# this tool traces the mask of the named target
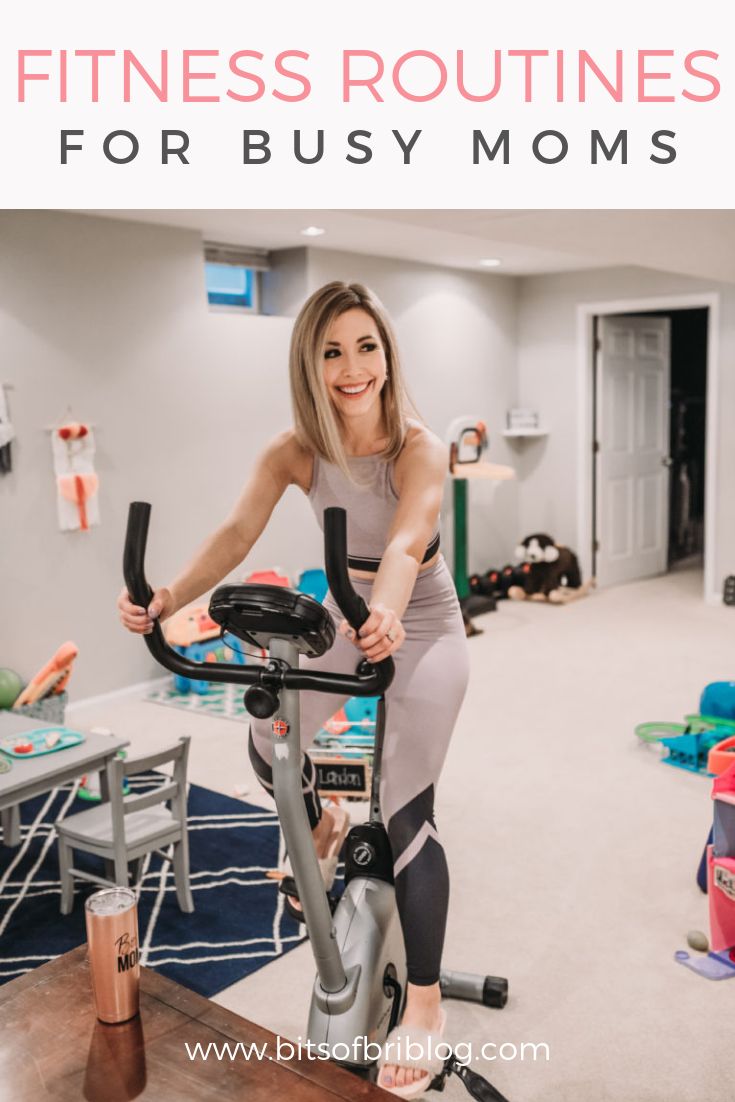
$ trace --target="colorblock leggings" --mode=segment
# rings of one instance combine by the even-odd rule
[[[442,557],[418,578],[402,621],[407,637],[395,656],[396,676],[386,695],[387,710],[380,797],[382,814],[392,848],[397,905],[406,949],[409,982],[422,986],[438,982],[446,924],[449,894],[449,878],[445,854],[434,821],[435,790],[466,689],[469,669],[467,645],[461,612],[451,575]],[[301,748],[305,751],[324,722],[345,703],[346,697],[307,691],[301,693]],[[272,792],[270,721],[250,718],[249,755],[262,786]],[[318,659],[302,658],[302,668],[323,668],[352,673],[359,659],[359,650],[339,633],[331,650]],[[302,772],[304,800],[312,829],[318,822],[322,813],[315,785],[315,768],[305,753]],[[372,581],[354,580],[355,589],[369,605]],[[337,627],[343,618],[329,593],[324,601]]]

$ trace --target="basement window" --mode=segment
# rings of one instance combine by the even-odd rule
[[[268,254],[266,250],[249,249],[237,246],[206,242],[204,252],[206,289],[209,306],[213,311],[260,313],[260,281],[261,273],[268,270]]]

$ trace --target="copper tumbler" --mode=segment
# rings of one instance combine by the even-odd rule
[[[91,976],[98,1020],[107,1023],[117,1023],[129,1020],[138,1013],[140,972],[136,896],[129,888],[116,887],[97,892],[88,898],[85,905],[85,914]]]

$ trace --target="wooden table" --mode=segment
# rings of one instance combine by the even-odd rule
[[[127,740],[102,734],[85,733],[84,741],[78,745],[27,759],[1,755],[12,764],[9,772],[0,774],[0,816],[2,824],[2,841],[7,847],[20,845],[19,803],[25,800],[49,791],[61,784],[91,772],[100,771],[102,800],[109,799],[106,770],[118,750],[129,744]],[[0,713],[0,738],[14,737],[42,727],[58,726],[4,711]]]
[[[352,1102],[387,1102],[389,1094],[328,1061],[301,1059],[285,1060],[245,1059],[239,1051],[236,1060],[190,1059],[184,1046],[216,1044],[267,1044],[269,1052],[276,1053],[277,1036],[150,970],[141,968],[141,1013],[130,1022],[115,1026],[100,1024],[95,1016],[86,951],[85,945],[0,987],[0,1096],[16,1102],[78,1102],[129,1102],[136,1098],[168,1102],[200,1102],[206,1100],[249,1102],[327,1102],[342,1099]]]

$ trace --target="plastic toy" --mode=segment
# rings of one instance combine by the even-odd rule
[[[88,802],[100,802],[102,798],[100,772],[93,772],[82,777],[77,793],[79,798]],[[103,726],[97,726],[91,729],[92,734],[97,735],[112,736],[112,730]],[[122,789],[123,795],[130,795],[130,784],[127,777],[122,778]],[[115,754],[116,759],[124,761],[127,756],[125,749],[121,749]]]
[[[700,713],[709,718],[731,720],[735,725],[735,681],[722,681],[708,684],[703,691],[700,700]]]
[[[675,953],[675,960],[706,978],[716,980],[735,978],[735,760],[725,751],[714,757],[710,753],[710,764],[718,767],[729,760],[729,764],[715,778],[712,788],[713,810],[713,824],[697,874],[698,886],[709,896],[710,938],[711,951],[704,957],[694,958],[683,949]],[[709,947],[705,936],[699,931],[690,931],[686,938],[690,947],[704,950]],[[735,743],[734,736],[723,741],[731,744]]]
[[[291,588],[291,583],[289,577],[281,573],[276,569],[269,569],[271,570],[257,571],[252,573],[244,579],[245,583],[250,584],[265,584]]]
[[[735,978],[735,963],[731,958],[729,953],[722,953],[710,952],[705,956],[693,957],[685,950],[678,950],[674,955],[674,959],[703,977],[713,980],[719,980]]]
[[[77,796],[84,801],[91,803],[97,803],[101,801],[102,795],[100,781],[100,774],[97,772],[89,774],[85,774],[82,778],[77,792]],[[122,781],[122,792],[124,796],[129,795],[131,790],[128,778],[124,777]],[[115,757],[123,760],[127,757],[124,750],[120,750]]]
[[[661,759],[666,763],[691,772],[709,773],[714,772],[710,759],[712,752],[735,735],[735,723],[716,716],[689,715],[685,717],[686,723],[650,722],[639,724],[635,729],[636,736],[642,741],[650,743],[659,742],[669,752]]]
[[[735,733],[719,742],[709,751],[707,767],[709,773],[716,775],[726,771],[735,760]]]
[[[221,636],[221,629],[209,616],[206,605],[191,605],[182,609],[168,620],[164,626],[164,633],[167,641],[178,653],[197,661],[233,661],[243,665],[246,660],[240,646],[226,636]],[[193,691],[200,695],[204,695],[209,691],[210,683],[204,680],[192,680],[180,675],[174,675],[174,686],[176,691],[185,694]]]
[[[668,750],[668,754],[662,759],[664,763],[693,772],[707,772],[708,754],[720,737],[709,732],[690,732],[671,737],[660,738],[661,744]]]
[[[356,733],[356,729],[361,731],[374,733],[377,709],[377,699],[370,697],[365,698],[351,698],[331,717],[326,721],[322,730],[333,736],[343,736],[348,732]]]
[[[471,615],[494,610],[496,606],[494,595],[472,593],[468,577],[468,480],[473,479],[502,481],[515,478],[515,471],[510,467],[486,462],[481,458],[488,447],[488,435],[485,423],[476,417],[469,415],[454,419],[448,427],[445,438],[450,450],[449,469],[453,489],[454,549],[453,577],[467,627]]]
[[[10,669],[4,668],[0,668],[0,709],[10,709],[23,689],[23,682],[19,675]]]
[[[328,590],[328,584],[325,571],[319,568],[303,570],[300,575],[296,587],[300,591],[311,596],[322,604]]]
[[[323,728],[316,734],[316,744],[321,747],[328,746],[338,747],[342,750],[355,748],[368,749],[373,748],[377,711],[377,698],[351,698],[336,713],[325,722]]]
[[[27,732],[20,736],[4,738],[0,744],[0,749],[6,754],[12,757],[36,757],[77,745],[84,741],[84,735],[64,727],[46,727]]]
[[[731,949],[735,944],[735,762],[726,771],[715,778],[712,788],[713,810],[713,839],[707,850],[708,888],[710,915],[710,941],[714,952]]]
[[[69,641],[61,646],[52,657],[34,676],[23,691],[18,696],[13,705],[13,710],[17,711],[24,707],[37,702],[46,696],[52,693],[57,695],[64,691],[70,677],[74,661],[78,654],[78,649],[73,642]]]
[[[167,620],[164,627],[164,633],[167,640],[173,647],[187,647],[195,643],[218,637],[220,633],[220,628],[209,616],[206,605],[190,605],[180,610]]]
[[[242,650],[240,644],[231,639],[226,633],[224,636],[193,643],[186,647],[174,646],[177,652],[197,662],[233,662],[240,665],[246,664],[246,655]],[[193,680],[177,674],[174,678],[174,688],[182,694],[192,692],[205,696],[210,690],[210,682],[203,680]]]

